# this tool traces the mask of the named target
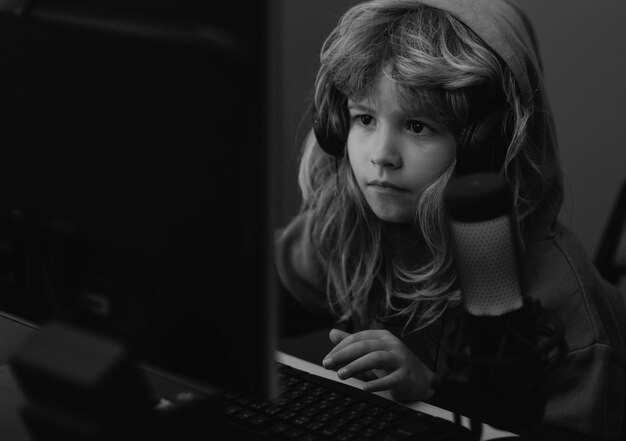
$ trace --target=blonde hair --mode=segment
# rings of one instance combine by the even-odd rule
[[[394,80],[404,106],[416,102],[438,122],[458,137],[475,113],[486,104],[480,97],[496,92],[502,102],[506,102],[505,126],[510,141],[504,166],[517,200],[518,217],[522,219],[534,210],[530,198],[525,197],[523,176],[528,170],[540,172],[531,158],[519,160],[526,137],[526,127],[531,111],[522,104],[513,75],[492,50],[472,31],[448,13],[413,1],[386,1],[358,3],[343,16],[322,47],[320,68],[316,79],[314,100],[317,111],[324,116],[329,130],[346,134],[347,99],[367,97],[381,73]],[[414,226],[423,238],[424,248],[430,258],[415,267],[408,267],[395,258],[386,236],[384,223],[375,216],[359,190],[346,155],[340,159],[322,153],[312,133],[305,142],[300,164],[299,184],[304,198],[301,210],[307,220],[306,227],[318,258],[327,271],[327,293],[329,305],[341,319],[352,321],[358,329],[396,318],[404,320],[404,332],[423,328],[437,320],[449,305],[457,304],[460,300],[442,206],[442,194],[454,173],[454,163],[422,192],[414,207]]]

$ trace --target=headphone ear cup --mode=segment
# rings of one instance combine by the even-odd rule
[[[499,173],[503,167],[504,161],[506,155],[507,141],[504,135],[503,125],[504,113],[504,109],[497,109],[482,116],[467,126],[460,136],[459,145],[457,152],[457,158],[456,173],[458,176],[471,173],[488,172],[492,172]]]
[[[316,140],[320,147],[327,153],[333,156],[340,158],[344,156],[346,137],[332,130],[327,124],[327,118],[322,116],[316,111],[313,112],[313,129]]]

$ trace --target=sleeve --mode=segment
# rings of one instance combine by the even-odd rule
[[[276,231],[276,248],[275,252],[276,266],[279,278],[288,293],[300,304],[310,312],[328,318],[332,316],[325,292],[325,275],[312,247],[306,229],[305,217],[301,214],[288,224],[286,228]]]

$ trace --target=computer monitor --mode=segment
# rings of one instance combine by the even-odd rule
[[[227,2],[173,1],[61,1],[41,0],[22,10],[0,16],[0,281],[0,308],[41,324],[60,318],[123,339],[138,360],[220,388],[269,397],[274,391],[273,215],[273,102],[271,82],[271,1]]]

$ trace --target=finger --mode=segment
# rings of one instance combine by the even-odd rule
[[[363,389],[369,392],[375,392],[393,389],[400,381],[400,375],[396,370],[388,375],[382,376],[378,378],[368,382],[364,384]]]
[[[323,366],[328,369],[337,369],[369,353],[380,351],[389,351],[390,349],[387,342],[379,338],[357,341],[356,341],[341,349],[329,353],[323,360]]]
[[[359,374],[354,375],[353,377],[358,379],[364,382],[367,382],[377,378],[380,376],[375,373],[375,371],[366,371],[366,372]]]
[[[350,333],[337,329],[333,328],[329,333],[329,338],[333,344],[337,345],[338,344],[347,337],[350,336]],[[322,361],[322,365],[327,368],[331,368],[332,364],[332,360],[329,356],[329,354],[327,354]]]
[[[338,370],[338,376],[342,379],[346,379],[370,371],[379,371],[382,369],[395,369],[397,366],[397,362],[395,356],[389,351],[380,351],[370,352],[354,360]]]
[[[362,331],[352,334],[350,334],[344,338],[328,353],[327,357],[332,355],[336,352],[344,348],[353,343],[358,341],[370,339],[382,338],[387,337],[388,331],[384,330],[365,330],[367,331]]]
[[[329,338],[333,344],[337,345],[338,344],[343,340],[350,335],[350,333],[337,329],[332,328],[329,334]]]

